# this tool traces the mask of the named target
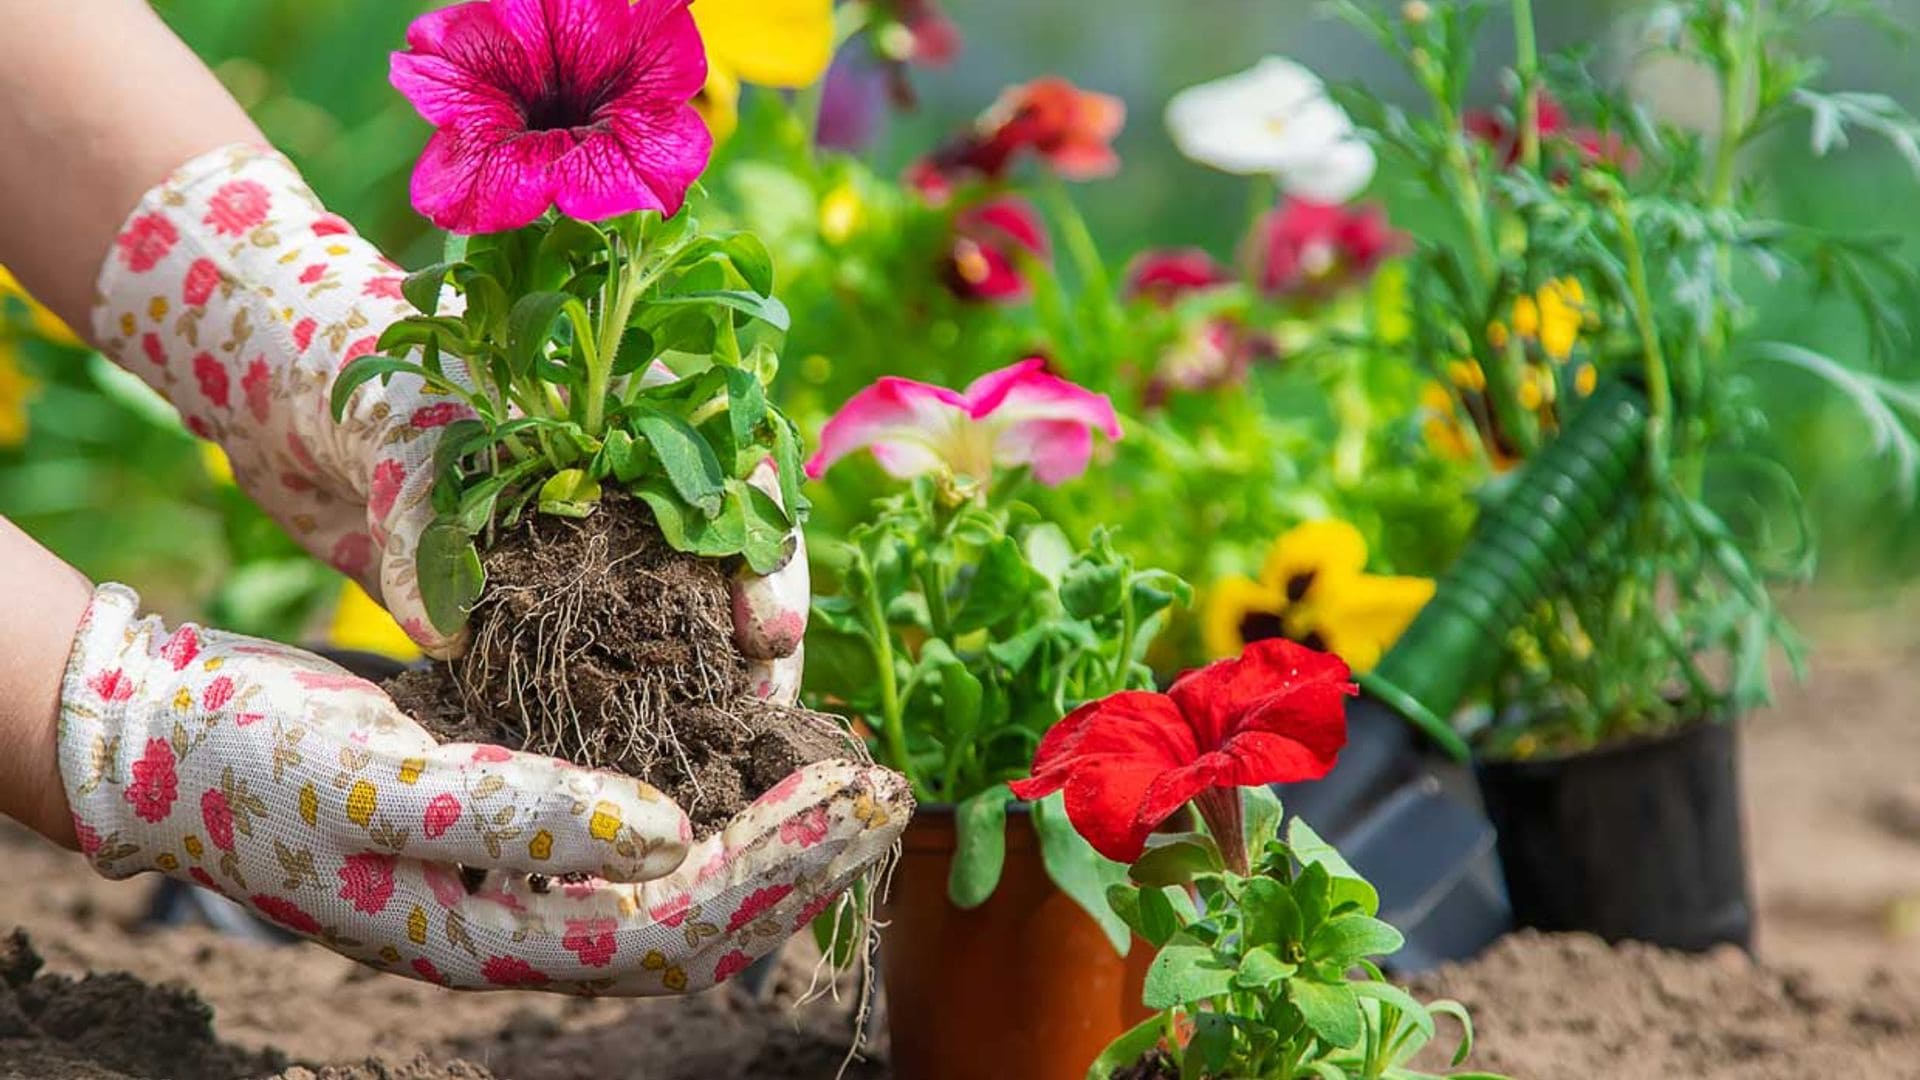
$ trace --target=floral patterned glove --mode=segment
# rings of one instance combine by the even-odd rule
[[[101,271],[93,318],[95,339],[109,356],[148,382],[179,409],[192,431],[227,450],[237,482],[308,550],[363,583],[431,654],[445,657],[460,647],[436,633],[425,614],[414,573],[415,543],[434,515],[429,501],[434,448],[445,426],[464,415],[463,404],[427,394],[416,376],[369,382],[356,391],[342,424],[334,424],[329,401],[334,378],[347,361],[373,352],[384,328],[413,311],[401,292],[404,272],[322,206],[287,159],[264,147],[232,145],[197,157],[143,197],[123,228]],[[735,587],[736,641],[756,666],[755,683],[763,695],[790,701],[797,689],[810,586],[803,546],[772,576],[742,575]]]
[[[584,993],[647,995],[692,991],[730,976],[801,928],[892,847],[912,808],[903,778],[881,768],[845,761],[819,763],[795,773],[711,837],[694,844],[685,815],[666,797],[637,780],[486,745],[438,744],[374,686],[315,656],[257,640],[139,617],[135,593],[120,585],[99,587],[77,634],[61,692],[59,758],[81,846],[96,868],[112,878],[154,869],[224,893],[278,924],[372,966],[455,987],[542,987]],[[464,877],[461,867],[512,871]]]

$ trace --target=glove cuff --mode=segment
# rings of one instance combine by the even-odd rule
[[[148,754],[147,717],[138,715],[150,692],[146,686],[151,657],[147,655],[159,620],[140,620],[138,593],[123,585],[109,583],[98,586],[76,632],[62,684],[58,726],[58,764],[81,850],[106,877],[124,877],[151,867],[135,858],[144,847],[141,808],[151,809],[164,796],[172,776],[172,751],[163,738],[159,753]],[[155,768],[163,753],[168,768]]]

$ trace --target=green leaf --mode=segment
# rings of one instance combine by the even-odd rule
[[[799,440],[791,421],[777,411],[772,414],[772,426],[774,430],[774,460],[782,503],[795,521],[802,520],[809,502],[801,491],[800,485],[804,475],[804,467],[800,459]]]
[[[1359,998],[1370,998],[1397,1011],[1402,1022],[1412,1024],[1419,1033],[1421,1043],[1431,1040],[1436,1032],[1434,1021],[1429,1011],[1406,991],[1390,983],[1362,979],[1348,984]]]
[[[561,516],[579,518],[587,516],[602,497],[601,484],[583,469],[571,468],[555,473],[541,487],[538,499],[539,512]]]
[[[675,492],[688,504],[710,518],[722,513],[725,498],[725,479],[719,462],[708,443],[683,417],[645,406],[635,408],[632,422],[638,433],[647,439]]]
[[[606,237],[595,225],[569,217],[557,217],[535,251],[531,285],[537,290],[554,289],[570,278],[575,261],[585,255],[590,262],[605,253],[611,258]]]
[[[943,702],[944,740],[949,746],[962,747],[970,744],[980,723],[983,689],[980,679],[960,661],[954,660],[941,665],[940,672]]]
[[[1133,1065],[1144,1055],[1160,1043],[1165,1029],[1165,1023],[1160,1015],[1154,1015],[1136,1025],[1107,1045],[1089,1068],[1084,1080],[1110,1080],[1115,1073]]]
[[[1213,838],[1203,833],[1159,834],[1149,837],[1147,848],[1128,870],[1130,878],[1141,885],[1156,887],[1188,884],[1196,874],[1218,872],[1224,868],[1222,853]]]
[[[1330,896],[1331,906],[1336,908],[1351,904],[1362,914],[1371,916],[1378,912],[1379,904],[1377,890],[1354,870],[1331,844],[1323,839],[1300,818],[1294,817],[1288,825],[1288,843],[1297,859],[1303,864],[1320,866],[1332,880]]]
[[[444,476],[463,456],[487,444],[492,439],[486,427],[478,419],[464,418],[453,422],[444,428],[439,442],[435,448],[433,467],[436,476]]]
[[[1363,1034],[1362,1019],[1357,998],[1351,988],[1344,983],[1324,983],[1302,977],[1295,977],[1286,982],[1289,999],[1300,1012],[1308,1027],[1324,1041],[1333,1046],[1345,1048],[1357,1045]]]
[[[1124,957],[1131,946],[1130,930],[1106,904],[1107,887],[1126,882],[1126,867],[1103,857],[1074,829],[1064,810],[1062,793],[1056,792],[1031,806],[1033,822],[1040,841],[1043,863],[1051,880],[1098,923],[1118,953]]]
[[[1139,891],[1137,903],[1139,921],[1134,927],[1141,937],[1156,948],[1163,947],[1186,925],[1165,890],[1158,888],[1146,888]]]
[[[721,556],[739,554],[744,549],[746,528],[743,500],[723,497],[721,513],[711,519],[686,505],[664,476],[650,476],[630,490],[648,504],[664,536],[676,550],[707,556]]]
[[[610,368],[612,377],[621,377],[634,374],[650,363],[657,354],[654,337],[645,328],[630,325],[622,334],[617,345],[617,351]]]
[[[331,391],[330,408],[336,423],[342,419],[353,392],[361,385],[377,377],[389,377],[397,373],[425,374],[424,369],[414,361],[371,355],[355,358],[340,372]]]
[[[1306,865],[1292,884],[1289,891],[1300,913],[1301,937],[1311,934],[1326,918],[1331,908],[1330,893],[1331,879],[1323,865],[1314,863]]]
[[[833,967],[844,969],[850,964],[856,953],[866,942],[858,913],[864,908],[869,887],[867,879],[856,879],[853,885],[840,900],[832,904],[812,921],[811,928],[815,942],[824,956],[829,957]]]
[[[568,305],[580,302],[565,292],[536,292],[522,297],[513,304],[507,320],[507,356],[511,370],[519,375],[528,372],[551,338],[554,323]]]
[[[764,243],[753,233],[737,232],[720,240],[720,249],[752,291],[763,297],[772,296],[774,284],[774,269],[772,259]]]
[[[1233,984],[1240,989],[1271,991],[1296,974],[1297,966],[1282,960],[1271,946],[1262,946],[1242,956]]]
[[[648,302],[657,307],[690,306],[727,308],[744,313],[783,331],[790,328],[790,315],[783,303],[773,297],[757,295],[751,291],[722,289],[687,293],[679,295],[651,297]]]
[[[1144,979],[1143,1001],[1149,1008],[1164,1009],[1187,1005],[1224,994],[1231,990],[1235,972],[1207,946],[1187,944],[1170,944],[1159,950]]]
[[[1247,880],[1239,899],[1243,922],[1243,946],[1248,949],[1269,945],[1280,946],[1299,941],[1303,933],[1303,918],[1295,899],[1286,885],[1266,876]]]
[[[735,450],[746,450],[755,447],[757,431],[768,415],[768,406],[763,386],[756,374],[736,368],[728,368],[726,372],[727,400],[727,414],[733,443]]]
[[[1216,1012],[1203,1012],[1192,1017],[1193,1029],[1181,1058],[1182,1080],[1198,1080],[1218,1076],[1231,1060],[1234,1043],[1234,1017]]]
[[[1032,576],[1018,543],[1007,537],[1003,537],[986,547],[967,587],[965,597],[952,618],[954,633],[962,633],[989,627],[1023,608],[1029,600]]]
[[[481,340],[494,337],[508,316],[510,301],[502,283],[488,274],[474,273],[466,276],[465,287],[467,306],[463,319],[469,330],[469,337]]]
[[[429,316],[436,315],[446,277],[452,270],[469,267],[463,259],[453,259],[436,263],[406,275],[401,286],[402,294],[415,309]]]
[[[1397,952],[1405,943],[1400,932],[1389,924],[1370,916],[1351,914],[1330,918],[1314,931],[1307,944],[1309,956],[1317,960],[1334,962],[1345,968],[1360,958],[1383,956]]]
[[[743,526],[742,553],[754,573],[770,574],[785,564],[795,540],[791,535],[791,521],[775,501],[756,487],[738,479],[727,481],[729,503],[737,502],[741,505]]]
[[[948,894],[954,905],[964,910],[977,907],[991,897],[1000,879],[1004,863],[1006,834],[1006,808],[1011,795],[1005,784],[997,784],[960,802],[955,809],[956,849],[950,866]]]
[[[416,316],[400,320],[388,326],[378,339],[375,348],[377,352],[390,354],[398,350],[408,350],[434,343],[444,352],[462,355],[466,345],[464,325],[457,319]]]
[[[429,619],[437,630],[446,635],[454,634],[465,625],[468,613],[484,587],[485,577],[481,561],[468,533],[458,521],[437,517],[422,533],[416,549],[416,570],[422,601]]]
[[[620,482],[627,483],[639,475],[648,459],[646,453],[638,447],[629,433],[621,428],[612,428],[605,436],[600,454],[608,471]]]
[[[1259,853],[1268,841],[1278,838],[1283,815],[1283,807],[1278,797],[1269,786],[1240,788],[1243,808],[1243,830],[1248,852]]]
[[[1069,614],[1079,619],[1092,619],[1118,610],[1125,596],[1126,573],[1123,567],[1115,565],[1101,565],[1083,560],[1073,564],[1059,588],[1060,597]]]

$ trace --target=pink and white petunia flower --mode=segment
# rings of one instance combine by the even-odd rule
[[[409,51],[392,54],[390,81],[436,129],[412,176],[413,205],[440,227],[468,235],[523,227],[555,204],[567,215],[592,221],[643,209],[675,214],[711,154],[712,138],[690,102],[705,84],[707,73],[703,43],[685,0],[474,0],[425,13],[408,30]]]
[[[818,450],[805,466],[808,477],[817,479],[838,460],[866,448],[889,474],[904,479],[942,470],[984,481],[998,468],[1030,467],[1039,483],[1052,486],[1082,474],[1091,459],[1095,429],[1114,440],[1122,434],[1111,400],[1046,372],[1044,359],[1032,358],[982,376],[961,392],[889,375],[849,400],[823,429]]]

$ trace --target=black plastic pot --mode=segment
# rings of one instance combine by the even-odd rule
[[[1751,947],[1752,916],[1737,767],[1737,725],[1700,721],[1671,734],[1559,759],[1481,763],[1475,768],[1487,811],[1498,832],[1498,847],[1516,925],[1551,931],[1586,931],[1610,941],[1629,939],[1697,952],[1725,942]]]

